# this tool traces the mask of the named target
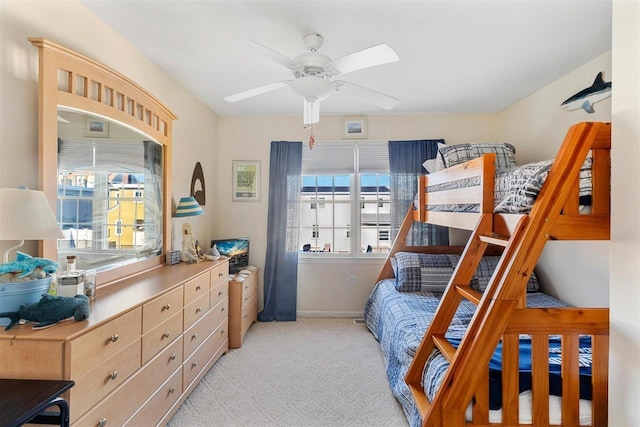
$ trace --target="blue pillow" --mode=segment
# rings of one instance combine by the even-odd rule
[[[396,290],[403,292],[413,292],[417,291],[428,292],[443,292],[446,288],[458,262],[460,256],[455,254],[428,254],[404,252],[397,252],[391,261],[396,279]]]
[[[475,273],[474,277],[476,280],[472,282],[470,286],[477,291],[482,292],[486,289],[493,273],[500,259],[500,256],[484,256],[481,260]],[[533,271],[527,283],[527,292],[539,292],[540,287],[536,276]]]

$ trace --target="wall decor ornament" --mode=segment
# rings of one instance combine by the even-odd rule
[[[201,162],[197,162],[194,169],[191,182],[190,196],[194,197],[201,206],[205,205],[206,198],[205,185],[205,181],[202,167],[200,163]]]
[[[588,113],[594,113],[593,104],[611,96],[612,84],[611,82],[605,82],[602,76],[603,72],[599,72],[596,77],[592,85],[580,91],[564,101],[561,105],[562,108],[568,111],[582,109]]]
[[[109,137],[109,123],[105,120],[97,118],[91,117],[86,117],[86,123],[85,136],[96,137]]]
[[[367,116],[346,116],[342,118],[342,139],[365,139],[368,137],[367,126]]]
[[[232,163],[233,182],[232,191],[232,201],[260,201],[260,160],[251,161],[239,160],[234,160]]]

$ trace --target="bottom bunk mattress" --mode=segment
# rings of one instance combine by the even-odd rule
[[[376,284],[365,306],[365,321],[368,328],[381,345],[387,373],[393,393],[399,401],[411,426],[421,426],[421,418],[415,405],[413,397],[404,379],[418,347],[434,315],[443,293],[431,292],[400,292],[395,289],[396,279],[385,279]],[[432,398],[446,371],[448,363],[436,350],[430,359],[435,359],[424,372],[423,385],[428,396]],[[461,338],[474,313],[476,306],[463,299],[445,336],[453,342]],[[544,293],[535,292],[527,294],[527,307],[566,307],[566,304]],[[531,423],[531,401],[531,391],[521,390],[520,401],[520,423]],[[550,396],[550,424],[560,424],[560,396]],[[589,425],[591,421],[590,406],[588,401],[580,401],[581,424]],[[500,422],[499,401],[494,403],[490,415],[492,422]],[[582,366],[590,366],[589,354],[585,354]],[[499,372],[499,363],[494,366]],[[550,362],[552,357],[560,355],[550,355]],[[526,365],[524,369],[526,375]]]

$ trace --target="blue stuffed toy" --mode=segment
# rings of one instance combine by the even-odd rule
[[[46,274],[51,274],[56,272],[59,266],[58,262],[43,258],[33,257],[27,254],[21,252],[17,252],[15,261],[3,264],[0,264],[0,274],[11,273],[19,274],[20,279],[31,275],[38,269],[42,269]]]
[[[33,329],[48,327],[61,321],[72,317],[77,321],[89,319],[90,304],[88,297],[80,294],[73,297],[55,296],[47,294],[43,294],[41,300],[34,304],[26,305],[21,305],[17,312],[8,312],[0,313],[0,317],[5,317],[10,318],[10,322],[4,330],[9,330],[21,320],[38,322]]]

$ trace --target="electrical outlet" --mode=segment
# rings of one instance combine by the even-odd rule
[[[349,275],[348,278],[348,283],[350,286],[354,286],[356,283],[356,279],[355,275]]]

